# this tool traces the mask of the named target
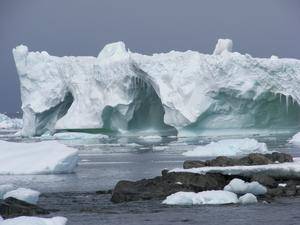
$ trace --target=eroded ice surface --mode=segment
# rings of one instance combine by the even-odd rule
[[[40,135],[46,132],[52,132],[57,129],[96,130],[100,132],[119,132],[130,131],[135,132],[150,128],[159,132],[173,135],[179,132],[183,134],[199,134],[205,130],[254,129],[270,129],[300,127],[300,108],[298,104],[300,100],[300,60],[274,57],[270,58],[255,58],[247,54],[243,55],[232,51],[232,40],[219,40],[213,55],[202,54],[195,51],[178,52],[174,51],[149,56],[130,52],[122,42],[113,43],[104,47],[97,57],[54,57],[45,52],[30,52],[26,46],[22,45],[15,48],[13,52],[20,80],[24,124],[22,134],[26,136]]]
[[[210,204],[214,205],[219,204],[223,204],[238,203],[238,199],[236,194],[228,191],[214,190],[210,191],[205,191],[196,193],[192,192],[179,192],[172,194],[165,199],[162,203],[164,204],[173,205],[201,205]]]
[[[78,160],[78,151],[75,149],[66,146],[56,141],[47,141],[31,143],[19,143],[4,141],[0,140],[0,174],[42,174],[65,173],[72,173],[77,164]]]
[[[229,139],[221,140],[216,142],[212,142],[206,145],[197,147],[193,150],[188,151],[183,153],[183,155],[188,156],[206,157],[227,156],[239,156],[246,155],[252,153],[269,153],[272,151],[268,151],[267,146],[265,143],[261,143],[254,139],[244,138],[246,139]]]

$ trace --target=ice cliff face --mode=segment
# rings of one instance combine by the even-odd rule
[[[168,53],[156,54],[149,56],[129,52],[122,42],[113,43],[105,46],[97,57],[59,57],[51,56],[45,52],[29,52],[26,46],[21,45],[13,49],[13,53],[21,83],[21,93],[24,125],[22,132],[25,136],[40,135],[47,131],[76,129],[85,130],[138,131],[148,129],[175,134],[178,131],[188,131],[196,133],[209,129],[274,128],[299,127],[300,123],[300,108],[298,104],[300,100],[300,61],[295,59],[280,59],[276,57],[266,58],[254,58],[250,56],[232,52],[232,41],[227,39],[218,41],[213,55],[208,55],[193,51],[180,52],[172,51]]]

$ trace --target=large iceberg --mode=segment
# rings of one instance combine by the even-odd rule
[[[106,45],[97,57],[60,57],[52,56],[45,52],[30,52],[26,46],[21,45],[12,50],[20,80],[24,127],[21,134],[28,137],[58,130],[75,130],[93,132],[111,131],[116,132],[129,131],[133,132],[149,129],[173,135],[179,132],[201,133],[205,130],[226,129],[253,129],[294,128],[300,126],[300,88],[300,60],[274,57],[268,58],[257,58],[231,51],[233,47],[232,41],[219,39],[214,54],[208,55],[193,51],[180,52],[174,51],[167,53],[148,55],[133,53],[127,50],[123,42],[119,42]]]
[[[47,141],[32,143],[21,143],[9,142],[0,140],[0,174],[50,174],[69,173],[73,172],[79,160],[78,152],[77,150],[60,143],[56,141]]]

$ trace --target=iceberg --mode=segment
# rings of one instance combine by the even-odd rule
[[[264,186],[255,181],[249,183],[237,178],[232,179],[229,184],[224,187],[224,190],[227,191],[233,192],[240,195],[250,193],[256,195],[262,195],[266,193],[267,192],[267,188]]]
[[[37,204],[38,200],[39,200],[40,192],[30,189],[23,188],[19,188],[8,192],[4,194],[3,199],[5,199],[11,197],[16,198],[14,199],[19,199],[19,200],[27,202],[31,204]]]
[[[289,143],[293,144],[294,145],[300,145],[300,132],[296,133],[289,141]]]
[[[67,223],[67,219],[63,217],[44,218],[34,217],[20,216],[22,217],[18,217],[10,219],[3,220],[2,218],[0,219],[1,225],[66,225]]]
[[[13,49],[13,54],[19,76],[24,124],[22,130],[22,136],[39,136],[46,132],[52,133],[58,130],[68,130],[88,132],[138,132],[151,129],[162,135],[174,135],[182,133],[200,134],[204,131],[213,130],[251,129],[255,130],[299,128],[300,122],[300,88],[300,60],[294,59],[273,57],[269,58],[256,58],[249,55],[232,52],[233,42],[228,39],[220,39],[212,55],[204,54],[194,51],[180,52],[176,51],[150,55],[144,55],[129,51],[123,42],[118,42],[106,45],[97,57],[81,56],[58,57],[50,55],[46,52],[30,52],[27,46],[20,45]]]
[[[170,195],[162,202],[163,204],[174,205],[203,205],[210,204],[208,205],[225,204],[238,203],[238,199],[236,194],[228,191],[217,190],[214,190],[210,191],[204,191],[196,193],[192,192],[178,192]]]
[[[267,147],[265,143],[260,143],[254,139],[244,138],[246,139],[227,139],[221,140],[217,142],[212,142],[204,146],[199,146],[192,150],[183,153],[183,155],[188,156],[206,157],[229,156],[233,157],[234,156],[240,156],[247,155],[251,153],[271,153],[271,151],[268,151]]]
[[[73,148],[68,147],[56,141],[47,141],[31,143],[18,143],[3,141],[0,140],[0,174],[50,174],[69,173],[73,172],[76,166],[79,159],[77,150]]]
[[[296,178],[296,179],[300,178],[300,157],[295,157],[293,162],[280,163],[276,164],[261,165],[245,166],[238,166],[216,167],[206,167],[186,169],[178,168],[173,169],[168,172],[183,172],[203,174],[210,173],[220,173],[226,175],[240,175],[246,177],[250,177],[254,174],[262,174],[270,176],[276,178]]]
[[[258,201],[256,196],[250,193],[248,193],[240,197],[239,198],[239,203],[242,204],[250,204],[257,203]]]
[[[22,119],[15,118],[11,118],[5,115],[0,113],[0,129],[21,129],[22,127]]]

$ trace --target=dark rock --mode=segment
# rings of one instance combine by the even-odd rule
[[[161,175],[163,176],[167,174],[169,170],[165,169],[161,171]]]
[[[197,168],[201,167],[205,167],[206,166],[205,162],[201,161],[193,160],[186,160],[188,161],[184,161],[183,166],[184,169]]]
[[[260,174],[262,175],[256,174],[258,175],[253,175],[251,179],[251,181],[256,181],[265,186],[274,188],[277,187],[277,182],[271,177],[266,175]]]
[[[173,193],[180,191],[189,191],[196,192],[208,190],[215,190],[222,189],[227,183],[228,179],[224,176],[220,174],[209,174],[203,175],[192,173],[168,173],[163,176],[156,177],[152,179],[145,179],[138,181],[134,182],[130,181],[122,181],[118,182],[113,191],[111,201],[117,203],[128,201],[146,200],[153,199],[162,199]]]
[[[205,162],[206,166],[221,166],[219,167],[231,166],[240,165],[239,160],[237,159],[231,158],[224,156],[220,156],[216,158],[211,160],[208,160]]]
[[[271,154],[265,154],[265,156],[271,160],[271,161],[275,163],[276,162],[282,163],[287,162],[293,162],[293,157],[291,155],[284,153],[274,152]]]
[[[267,194],[273,197],[280,196],[282,196],[284,192],[284,188],[282,187],[276,187],[278,188],[274,188],[268,189]]]
[[[245,159],[246,158],[250,165],[265,165],[273,163],[273,161],[272,161],[268,158],[262,154],[256,153],[252,153],[247,156],[243,158]]]
[[[112,190],[99,190],[95,192],[97,193],[96,194],[100,195],[105,194],[111,194],[112,192]]]
[[[287,185],[284,189],[284,195],[288,197],[295,196],[297,192],[297,189],[295,185]]]
[[[25,202],[11,197],[7,198],[7,199],[0,201],[0,215],[6,218],[21,216],[33,216],[41,214],[48,214],[50,213],[46,210],[36,205]]]

